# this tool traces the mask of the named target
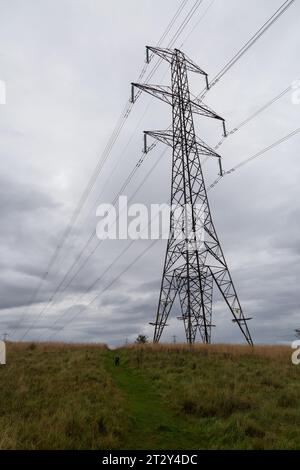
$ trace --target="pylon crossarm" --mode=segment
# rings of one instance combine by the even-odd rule
[[[170,130],[166,130],[158,131],[160,130],[155,130],[153,131],[144,131],[145,140],[146,138],[147,140],[147,136],[149,136],[167,145],[172,147],[173,145],[173,132]],[[145,141],[145,147],[148,152],[147,141],[146,139]]]
[[[169,146],[173,147],[174,140],[173,135],[173,131],[166,129],[168,130],[164,130],[144,131],[144,136],[149,136]],[[196,143],[198,154],[208,156],[215,157],[221,159],[222,157],[209,146],[199,139],[197,139]],[[147,140],[145,140],[145,154],[151,149],[147,145]]]
[[[158,56],[162,59],[168,61],[170,64],[174,58],[176,51],[181,52],[177,49],[160,48],[158,47],[146,46],[146,62],[149,63],[150,59],[150,53],[154,54]],[[207,73],[203,70],[191,59],[185,54],[182,53],[184,57],[186,65],[186,69],[189,71],[201,74],[207,77]]]
[[[204,103],[199,100],[195,99],[191,101],[192,109],[195,114],[198,114],[207,117],[215,119],[222,121],[224,121],[224,119],[206,105],[202,104]]]
[[[208,144],[204,143],[201,139],[197,138],[196,142],[198,153],[201,155],[203,155],[215,157],[221,159],[221,156],[211,148]]]
[[[132,83],[132,96],[131,101],[134,102],[135,100],[134,92],[134,88],[138,88],[138,89],[147,93],[169,104],[172,104],[172,99],[173,95],[170,87],[166,87],[158,85],[151,85],[135,83]]]
[[[208,77],[207,73],[204,71],[193,61],[185,54],[184,54],[186,66],[186,68],[189,72],[190,71],[204,75],[206,77]]]
[[[146,62],[149,63],[150,59],[150,52],[158,56],[162,59],[167,61],[170,63],[171,63],[174,55],[174,51],[170,49],[164,48],[154,47],[150,46],[146,46]]]

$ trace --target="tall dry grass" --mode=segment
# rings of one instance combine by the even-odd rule
[[[141,350],[159,352],[196,352],[214,355],[215,354],[228,355],[238,357],[238,356],[253,355],[277,359],[285,359],[291,355],[291,348],[285,345],[268,345],[264,344],[256,345],[252,347],[246,344],[225,344],[221,343],[215,344],[204,344],[196,343],[192,345],[185,343],[151,343],[139,344],[134,343],[130,344],[126,344],[120,347],[120,349]]]

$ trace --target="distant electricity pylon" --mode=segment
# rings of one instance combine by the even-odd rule
[[[193,113],[216,119],[222,122],[223,130],[226,136],[225,120],[198,100],[190,95],[187,71],[199,73],[205,77],[207,89],[209,85],[207,74],[181,51],[146,46],[147,63],[151,52],[170,63],[172,87],[132,83],[132,102],[135,98],[134,88],[147,92],[172,106],[172,128],[164,131],[144,131],[145,152],[147,152],[147,136],[150,136],[172,147],[173,151],[172,164],[171,195],[170,230],[164,265],[158,308],[155,323],[154,342],[159,342],[176,297],[178,293],[181,312],[179,319],[183,320],[187,342],[194,343],[198,331],[204,343],[211,343],[213,284],[217,285],[236,323],[249,344],[253,344],[247,323],[250,318],[245,318],[214,226],[210,210],[200,159],[200,155],[217,157],[221,176],[223,173],[220,156],[200,139],[196,138],[193,117]]]

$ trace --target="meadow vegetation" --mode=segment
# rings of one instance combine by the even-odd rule
[[[97,345],[8,343],[7,366],[0,367],[1,400],[0,405],[0,449],[9,449],[296,449],[300,447],[300,367],[291,364],[291,349],[284,346],[257,346],[252,350],[249,346],[233,345],[196,345],[192,348],[180,344],[160,345],[130,345],[112,351],[103,345]],[[120,358],[120,365],[116,367],[113,360],[117,354]]]
[[[151,381],[161,400],[168,404],[174,415],[185,419],[184,426],[190,435],[197,436],[198,448],[213,449],[296,449],[300,447],[300,368],[291,363],[291,349],[284,346],[256,346],[253,350],[245,345],[195,345],[191,350],[185,345],[173,345],[149,346],[122,349],[123,363],[133,371],[139,368],[143,377]]]
[[[126,432],[124,416],[124,400],[121,393],[114,384],[112,379],[105,369],[103,356],[106,352],[106,347],[101,345],[38,344],[23,343],[15,344],[8,343],[7,365],[0,367],[0,449],[106,449],[112,447],[118,447],[122,433]]]

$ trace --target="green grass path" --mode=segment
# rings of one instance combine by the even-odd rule
[[[109,351],[106,360],[106,367],[116,384],[124,394],[128,404],[128,410],[130,417],[130,429],[126,434],[126,438],[121,448],[135,450],[142,449],[196,449],[200,446],[195,440],[195,434],[192,434],[186,427],[185,421],[179,416],[174,414],[168,404],[162,400],[150,381],[137,370],[127,367],[120,353],[121,363],[119,367],[114,367],[114,351]]]

